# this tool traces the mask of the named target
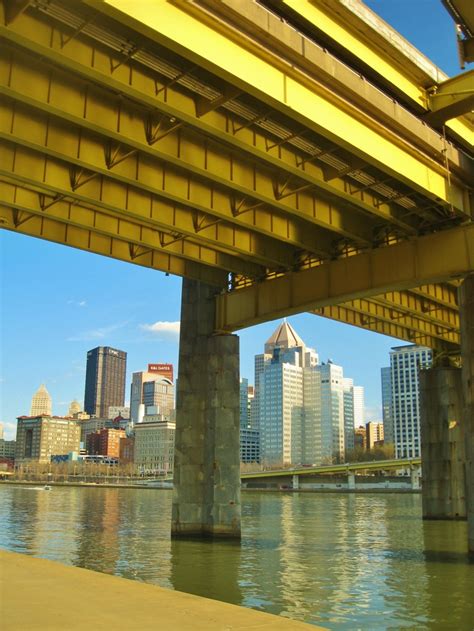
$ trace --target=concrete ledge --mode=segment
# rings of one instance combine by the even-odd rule
[[[242,631],[246,630],[269,631],[313,631],[323,628],[229,604],[151,585],[24,555],[0,550],[0,626],[3,631],[82,631],[86,629],[110,628],[116,631],[132,629],[170,631]]]

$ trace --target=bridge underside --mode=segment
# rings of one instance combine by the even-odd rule
[[[267,319],[304,310],[451,353],[459,352],[459,322],[455,284],[473,265],[474,236],[468,225],[471,214],[467,184],[473,168],[464,151],[402,106],[393,111],[393,100],[365,80],[362,93],[360,79],[342,63],[296,32],[261,6],[251,15],[244,3],[225,2],[218,6],[221,22],[216,21],[217,4],[205,2],[186,9],[162,2],[159,13],[148,20],[152,28],[133,20],[141,16],[122,2],[123,14],[107,3],[87,2],[4,2],[2,15],[0,149],[0,220],[4,228],[216,285],[228,293],[218,299],[217,329],[228,332]],[[399,244],[416,243],[426,235],[454,230],[463,258],[452,265],[450,252],[438,241],[430,251],[428,264],[410,268],[410,283],[393,277],[376,288],[360,266],[368,253],[384,249],[384,265],[396,269],[399,263]],[[306,284],[305,273],[320,267],[329,275],[344,260],[344,273],[357,280],[358,292],[338,294],[337,279],[329,280],[324,301],[309,289],[297,300],[297,283]],[[256,293],[277,292],[273,280],[284,278],[294,297],[277,309],[251,313]],[[229,55],[238,54],[243,66],[254,63],[266,79],[243,85],[242,71],[229,75]],[[212,35],[213,56],[221,54],[221,67],[197,55],[197,38]],[[186,49],[174,19],[179,11],[191,47]],[[249,41],[230,42],[237,18]],[[267,33],[260,34],[254,23],[267,19]]]

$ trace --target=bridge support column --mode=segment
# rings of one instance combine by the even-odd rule
[[[423,519],[466,519],[465,484],[465,472],[464,425],[462,415],[462,388],[461,369],[450,365],[446,365],[420,371],[420,413],[421,443],[423,478],[422,493]]]
[[[182,293],[180,345],[177,401],[173,504],[172,509],[172,537],[217,537],[240,538],[240,467],[239,444],[240,421],[239,398],[239,338],[235,335],[214,335],[216,289],[196,281],[184,279]]]
[[[297,475],[293,475],[292,482],[292,488],[295,490],[299,490],[299,476]]]
[[[466,484],[468,531],[468,547],[470,556],[474,561],[474,273],[466,277],[459,290],[459,298],[461,333],[462,376],[464,400],[464,416],[466,459]]]
[[[415,468],[412,468],[410,473],[411,477],[411,486],[412,490],[419,490],[420,488],[420,471],[418,467],[413,467]]]
[[[356,486],[355,481],[355,474],[353,473],[348,473],[348,489],[353,490],[355,490]]]

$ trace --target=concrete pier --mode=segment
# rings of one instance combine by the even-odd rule
[[[466,277],[459,289],[459,299],[461,335],[462,376],[464,400],[464,413],[466,460],[466,478],[468,525],[468,547],[470,555],[474,561],[474,273]]]
[[[178,385],[177,397],[174,484],[172,519],[172,537],[219,537],[240,538],[240,468],[239,447],[240,433],[239,368],[239,338],[235,335],[214,335],[216,289],[197,281],[183,279]]]
[[[420,371],[420,416],[423,477],[422,493],[423,519],[466,519],[464,426],[463,417],[463,401],[461,369],[447,364]]]
[[[241,631],[253,629],[264,631],[299,631],[321,629],[312,625],[214,600],[163,588],[153,585],[74,567],[47,560],[0,550],[0,590],[1,598],[0,625],[3,631],[83,631],[87,629],[109,629],[115,631],[128,631],[132,629],[174,631]]]

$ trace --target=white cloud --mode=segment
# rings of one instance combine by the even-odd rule
[[[69,305],[77,306],[79,307],[83,307],[87,305],[87,301],[85,300],[68,300],[67,303]]]
[[[140,328],[155,335],[160,339],[177,341],[179,339],[180,325],[180,321],[170,322],[162,321],[158,321],[152,324],[144,324],[140,325]]]
[[[77,335],[67,338],[67,341],[90,341],[103,339],[115,331],[126,326],[128,324],[128,320],[124,322],[122,322],[99,328],[86,331]]]
[[[3,422],[4,435],[4,439],[7,440],[15,440],[16,438],[16,434],[17,422]]]

